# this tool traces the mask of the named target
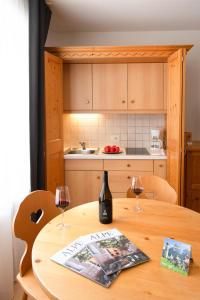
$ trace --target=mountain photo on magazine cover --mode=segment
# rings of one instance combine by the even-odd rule
[[[92,254],[96,259],[104,271],[107,275],[118,271],[122,269],[129,268],[147,261],[149,260],[149,257],[144,253],[134,244],[126,237],[120,232],[116,229],[112,229],[107,231],[106,231],[88,235],[82,238],[87,246],[90,250]]]

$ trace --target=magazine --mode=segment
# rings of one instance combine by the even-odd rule
[[[167,268],[182,274],[183,275],[188,275],[189,271],[189,267],[191,258],[191,245],[168,238],[165,238],[162,253],[161,261],[161,265]]]
[[[115,273],[111,275],[106,275],[105,273],[96,260],[92,255],[92,254],[87,246],[86,247],[81,239],[77,239],[66,247],[51,257],[51,259],[57,263],[74,271],[104,286],[105,287],[109,287],[116,277],[118,276],[119,272]]]
[[[116,229],[110,229],[112,230],[103,231],[89,234],[80,238],[84,245],[86,245],[92,255],[96,260],[102,268],[105,274],[109,275],[123,269],[132,267],[150,260],[150,258],[144,253],[134,244],[126,237],[120,232]]]

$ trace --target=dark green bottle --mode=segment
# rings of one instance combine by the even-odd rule
[[[112,223],[112,195],[109,188],[108,181],[108,171],[104,171],[103,182],[103,183],[99,198],[99,220],[101,223],[106,224]]]

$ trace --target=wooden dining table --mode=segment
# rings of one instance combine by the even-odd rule
[[[32,265],[34,274],[42,288],[50,299],[63,300],[123,300],[129,300],[163,299],[168,300],[175,299],[200,300],[200,214],[186,208],[160,201],[145,199],[141,199],[142,212],[138,213],[133,210],[136,199],[130,198],[122,198],[120,199],[113,199],[113,222],[107,225],[101,224],[98,217],[98,202],[92,202],[75,207],[65,212],[65,221],[70,226],[63,230],[59,230],[56,225],[60,220],[60,216],[58,216],[45,226],[38,235],[34,243],[32,251]],[[150,257],[150,261],[140,265],[122,271],[118,278],[114,281],[110,287],[106,288],[62,266],[57,264],[50,259],[51,256],[82,235],[109,229],[115,228],[120,231]],[[160,265],[160,259],[162,254],[163,242],[165,237],[169,237],[187,243],[191,244],[193,261],[190,267],[189,276],[184,276],[171,270],[165,268]]]

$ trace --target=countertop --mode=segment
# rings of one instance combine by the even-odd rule
[[[110,159],[114,159],[112,160],[118,159],[135,160],[133,159],[142,160],[158,160],[163,159],[163,160],[167,159],[167,156],[164,150],[162,149],[161,148],[160,153],[156,154],[144,155],[127,155],[124,148],[123,150],[122,148],[122,153],[114,154],[106,154],[102,153],[102,149],[100,149],[97,154],[64,154],[64,159],[104,159],[102,160]],[[64,150],[67,151],[67,149]]]

